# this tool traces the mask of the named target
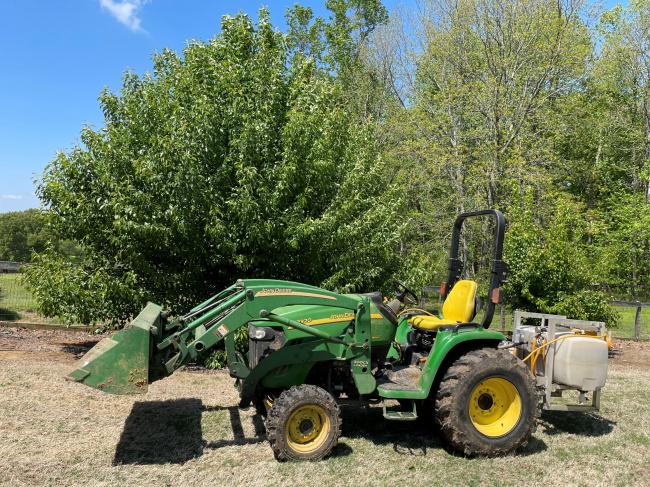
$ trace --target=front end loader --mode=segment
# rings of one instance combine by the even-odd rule
[[[266,418],[267,438],[278,460],[313,460],[325,457],[337,443],[341,430],[340,403],[382,403],[386,420],[410,421],[432,413],[450,446],[467,455],[502,455],[524,446],[533,432],[539,409],[534,378],[527,366],[513,354],[498,347],[506,338],[489,328],[507,271],[502,256],[505,222],[502,214],[494,209],[461,214],[454,224],[446,284],[441,289],[443,304],[438,314],[407,307],[417,302],[417,295],[403,284],[397,282],[395,299],[389,300],[379,293],[340,294],[297,282],[257,279],[241,280],[184,314],[173,319],[152,302],[125,328],[99,343],[81,359],[79,365],[68,378],[114,394],[145,393],[150,382],[166,377],[223,341],[230,373],[240,391],[240,408],[255,406]],[[495,219],[494,246],[487,302],[481,323],[475,323],[477,284],[461,278],[463,267],[459,252],[460,233],[466,218],[487,217]],[[235,348],[235,333],[243,327],[248,335],[248,352],[244,355]]]

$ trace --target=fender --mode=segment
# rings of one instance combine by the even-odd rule
[[[473,348],[481,348],[487,346],[496,346],[506,338],[502,333],[488,330],[480,326],[471,324],[471,328],[467,325],[439,331],[420,377],[417,390],[388,390],[378,386],[378,392],[381,397],[395,399],[409,399],[422,400],[428,397],[432,386],[439,374],[443,374],[446,370],[440,369],[446,357],[465,342],[472,342]]]

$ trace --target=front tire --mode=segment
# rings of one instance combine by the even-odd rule
[[[319,460],[327,456],[337,444],[341,431],[340,407],[330,393],[319,387],[312,385],[301,385],[292,387],[281,393],[279,397],[273,401],[272,407],[268,411],[266,422],[267,437],[276,459],[280,461],[293,460]]]
[[[534,379],[524,363],[506,351],[488,348],[484,348],[467,353],[455,361],[446,372],[440,384],[436,399],[437,421],[446,440],[454,450],[469,456],[479,455],[488,456],[506,455],[526,445],[535,429],[539,408]]]

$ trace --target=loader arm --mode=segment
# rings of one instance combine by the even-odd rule
[[[333,346],[328,348],[334,357],[353,359],[352,364],[353,377],[361,393],[374,390],[375,382],[370,370],[371,338],[370,302],[367,297],[341,295],[309,285],[287,281],[253,279],[239,281],[191,310],[185,315],[168,323],[159,306],[151,303],[123,330],[100,342],[81,359],[82,363],[68,378],[110,393],[125,394],[146,392],[148,383],[170,375],[181,366],[195,359],[200,352],[211,349],[224,339],[229,369],[232,376],[245,380],[251,372],[243,356],[235,350],[234,332],[253,321],[257,323],[275,323],[299,329],[314,336],[317,341],[313,346],[328,342]],[[328,306],[350,310],[353,314],[354,326],[337,337],[273,313],[275,309],[294,305]],[[259,372],[250,378],[256,382]],[[247,389],[255,386],[249,382]]]

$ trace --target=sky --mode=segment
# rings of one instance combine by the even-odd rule
[[[59,150],[67,151],[79,143],[79,132],[85,124],[99,129],[103,124],[97,98],[103,87],[118,91],[123,72],[127,69],[140,73],[151,70],[151,53],[167,48],[179,51],[192,39],[207,40],[217,33],[222,15],[245,12],[255,16],[261,5],[269,7],[273,24],[284,30],[284,11],[297,0],[115,0],[0,0],[0,106],[0,212],[13,211],[40,206],[34,191],[34,182]],[[317,15],[324,15],[324,0],[298,0],[301,5],[310,6]],[[383,2],[390,10],[396,6],[398,0],[389,0]],[[412,0],[401,0],[400,5],[407,7]],[[613,5],[616,0],[606,0],[604,4]]]

